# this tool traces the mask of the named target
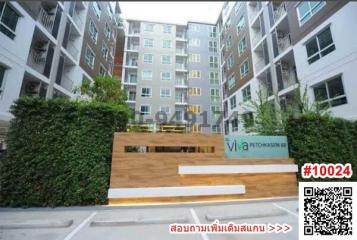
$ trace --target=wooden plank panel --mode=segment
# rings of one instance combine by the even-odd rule
[[[246,193],[242,196],[229,196],[233,199],[266,197],[289,196],[297,195],[296,173],[243,174],[214,174],[192,175],[178,175],[178,165],[194,166],[199,165],[247,165],[270,164],[294,164],[294,160],[290,158],[284,159],[245,159],[238,160],[226,159],[224,156],[224,140],[223,135],[162,133],[115,133],[114,137],[110,184],[110,188],[124,188],[157,187],[202,186],[207,185],[233,185],[242,184],[246,186]],[[215,146],[215,153],[188,153],[184,152],[164,153],[128,153],[124,152],[124,146],[205,146]],[[227,196],[207,196],[203,199],[227,199]],[[192,198],[174,198],[174,199],[183,201],[202,198],[196,196]],[[135,199],[127,199],[129,200],[136,201]],[[127,200],[119,200],[122,202]]]

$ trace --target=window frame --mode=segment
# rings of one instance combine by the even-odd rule
[[[246,102],[251,100],[251,88],[249,83],[247,86],[242,89],[242,96],[243,102]],[[249,94],[246,93],[250,92],[249,93]],[[248,90],[249,88],[249,92]]]
[[[307,22],[317,13],[326,5],[326,1],[320,1],[320,3],[313,8],[311,8],[311,2],[314,2],[312,1],[300,1],[296,6],[297,15],[299,24],[300,27],[304,25]],[[303,3],[308,3],[309,5],[309,11],[303,16],[300,15],[299,6]],[[307,16],[308,16],[310,15],[304,22],[300,21],[303,19]],[[318,6],[318,9],[313,14],[313,9],[314,11]]]
[[[87,65],[92,69],[94,68],[94,66],[96,55],[90,46],[87,44],[85,51],[85,55],[84,60]],[[88,50],[92,53],[93,59],[91,65],[87,62],[87,54]]]
[[[153,80],[153,71],[149,69],[143,69],[142,71],[142,75],[141,80],[145,81],[149,81]],[[144,72],[151,72],[151,79],[148,79],[144,78],[144,74],[145,76]]]
[[[146,48],[153,48],[154,46],[154,39],[150,38],[144,38],[143,41],[143,47]],[[148,42],[146,41],[150,41],[152,43],[149,45],[145,44]]]
[[[19,20],[22,16],[13,6],[10,2],[5,1],[2,3],[4,3],[2,11],[0,13],[0,25],[3,27],[13,35],[11,36],[10,36],[2,31],[0,31],[2,33],[11,39],[14,40],[16,36],[16,30]],[[14,30],[12,29],[2,21],[4,12],[5,12],[6,7],[10,8],[17,16],[15,29]]]
[[[170,98],[172,96],[171,91],[171,89],[167,87],[161,87],[160,90],[160,98]],[[164,94],[163,96],[162,92],[163,94],[163,90],[168,90],[169,95],[168,93],[168,95]]]
[[[151,115],[151,105],[147,104],[144,104],[140,105],[140,115]],[[143,114],[142,109],[142,107],[148,107],[148,110],[150,111],[146,112],[144,113],[146,114]]]
[[[140,97],[145,98],[151,98],[152,96],[152,88],[150,87],[141,87],[140,96]],[[146,90],[149,89],[149,93],[145,93],[143,97],[143,90]]]
[[[161,80],[164,81],[171,81],[172,79],[171,74],[172,76],[171,72],[167,71],[168,72],[161,72],[160,76],[161,74]],[[166,73],[170,74],[169,75],[169,78],[168,79],[164,79],[163,75]]]
[[[143,53],[143,63],[149,64],[153,64],[154,60],[154,55],[151,53]],[[146,61],[145,57],[148,57],[146,56],[151,56],[151,61],[150,62]]]
[[[229,98],[229,103],[231,111],[232,110],[237,107],[237,102],[236,95],[233,95],[233,96]],[[233,101],[232,101],[234,98],[234,106],[232,103]]]
[[[328,25],[317,33],[307,41],[304,43],[306,51],[307,56],[307,60],[310,65],[319,60],[323,57],[336,50],[335,42],[334,42],[330,25]],[[322,50],[320,46],[319,35],[320,35],[327,30],[329,30],[332,41],[332,43],[331,43],[323,48]],[[316,41],[318,51],[313,54],[310,56],[308,56],[308,50],[307,45],[313,41]],[[334,49],[326,54],[322,56],[322,52],[323,52],[334,45]],[[319,58],[311,62],[308,61],[316,57],[317,56],[319,56]]]
[[[249,73],[250,72],[250,68],[248,58],[247,59],[243,61],[240,65],[240,77],[242,78],[246,77]],[[247,64],[247,69],[248,69],[246,73],[244,74],[242,74],[242,67],[246,62]]]
[[[171,57],[173,56],[165,54],[163,55],[161,55],[161,64],[167,65],[171,65],[172,63],[172,58]],[[167,57],[169,57],[169,62],[164,62],[164,58]]]

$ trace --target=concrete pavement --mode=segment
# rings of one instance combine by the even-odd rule
[[[223,240],[234,239],[245,240],[252,239],[257,240],[261,239],[267,240],[272,239],[291,240],[298,239],[298,203],[297,199],[272,199],[261,201],[240,201],[220,203],[205,203],[144,206],[108,206],[47,208],[14,209],[6,208],[0,209],[0,240],[7,240],[88,240],[93,239],[114,240],[136,240],[140,239],[151,240],[172,239]],[[173,234],[169,234],[169,223],[212,223],[214,219],[218,219],[220,223],[232,222],[237,223],[290,224],[293,229],[289,233],[247,234]]]

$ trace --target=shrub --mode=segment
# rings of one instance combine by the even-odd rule
[[[95,102],[76,102],[64,99],[45,100],[38,98],[19,98],[10,109],[15,118],[11,122],[7,140],[8,147],[6,157],[0,161],[0,206],[58,206],[81,205],[102,204],[106,202],[109,183],[109,177],[113,132],[125,130],[128,119],[128,111],[126,106],[114,105]]]
[[[356,181],[357,179],[357,122],[353,122],[342,119],[329,117],[330,116],[321,116],[314,114],[306,114],[296,119],[290,118],[287,123],[286,128],[289,144],[290,156],[294,158],[300,168],[305,163],[343,163],[341,164],[351,163],[354,174],[353,174],[352,179],[345,179],[343,180]],[[314,179],[317,181],[326,181],[330,179]],[[300,180],[306,181],[308,179],[304,179],[299,175]],[[336,181],[341,181],[344,179],[336,179]]]

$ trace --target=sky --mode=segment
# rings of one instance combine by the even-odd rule
[[[210,23],[214,23],[216,22],[224,2],[211,1],[209,2],[163,2],[146,1],[144,2],[119,2],[122,13],[121,16],[125,19],[135,19],[153,21],[164,22],[178,24],[185,24],[189,21],[205,22]]]

